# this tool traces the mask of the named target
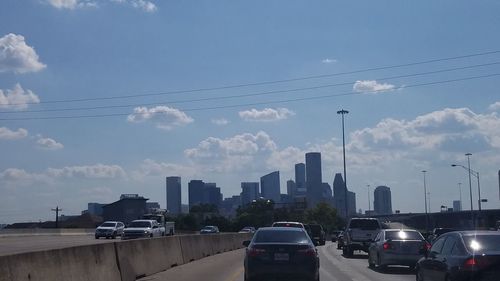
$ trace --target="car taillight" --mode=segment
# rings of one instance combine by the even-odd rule
[[[485,259],[474,257],[470,257],[472,258],[469,258],[464,262],[463,267],[466,269],[474,269],[483,268],[489,265],[489,262]]]
[[[426,250],[430,250],[430,249],[432,246],[430,243],[426,242],[425,241],[424,247]]]
[[[253,257],[261,255],[266,253],[266,250],[265,249],[253,248],[249,248],[247,252],[248,256]]]
[[[392,248],[391,244],[390,244],[386,242],[383,244],[383,249],[386,250],[388,250]]]
[[[316,250],[313,248],[308,248],[306,249],[302,249],[297,251],[297,253],[305,256],[316,256],[317,254]]]

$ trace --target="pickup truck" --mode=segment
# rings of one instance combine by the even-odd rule
[[[154,220],[158,223],[161,230],[161,234],[162,236],[169,235],[174,235],[175,233],[175,222],[171,221],[166,221],[165,219],[165,215],[163,214],[143,214],[142,219],[150,220]]]
[[[144,220],[134,220],[125,228],[123,232],[122,239],[142,238],[160,236],[164,235],[165,231],[164,228],[160,227],[160,226],[156,220]]]

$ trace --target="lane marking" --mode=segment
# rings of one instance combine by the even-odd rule
[[[244,272],[244,268],[242,265],[237,272],[232,275],[229,279],[226,280],[230,281],[237,281],[239,276]]]

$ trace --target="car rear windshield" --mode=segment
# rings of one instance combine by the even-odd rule
[[[357,228],[365,230],[375,230],[380,228],[379,225],[378,221],[373,219],[372,220],[368,219],[357,219],[355,220],[351,220],[349,227],[350,228]]]
[[[322,231],[322,229],[321,225],[310,225],[311,230],[314,232],[318,232]]]
[[[385,236],[387,240],[424,240],[422,235],[418,232],[414,231],[401,231],[397,230],[399,231],[386,231]]]
[[[302,225],[301,224],[293,223],[288,223],[282,222],[284,223],[275,223],[274,222],[273,227],[291,227],[302,228]]]
[[[472,235],[468,236],[464,236],[464,241],[468,250],[472,252],[481,251],[500,251],[500,235]]]
[[[133,227],[140,227],[138,228],[147,227],[151,227],[151,226],[150,222],[144,221],[136,221],[134,222],[133,222],[128,226]]]
[[[115,227],[116,223],[106,222],[102,224],[101,227]]]
[[[254,239],[254,243],[291,243],[306,244],[310,243],[309,239],[305,232],[301,231],[274,230],[261,230],[263,231],[258,231]]]

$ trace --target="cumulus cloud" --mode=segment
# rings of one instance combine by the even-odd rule
[[[492,104],[488,107],[490,109],[488,110],[495,111],[499,111],[500,109],[500,101],[498,102],[496,102]]]
[[[185,113],[175,108],[164,106],[157,106],[152,108],[142,107],[137,107],[134,109],[134,113],[130,114],[127,119],[129,122],[136,123],[144,122],[150,120],[154,122],[158,128],[168,130],[172,130],[173,128],[183,126],[193,122],[194,120],[189,116]]]
[[[47,66],[40,62],[38,56],[33,47],[27,45],[23,36],[10,33],[0,38],[0,72],[10,72],[19,73],[36,72],[43,69]]]
[[[13,131],[6,127],[0,127],[0,140],[15,140],[25,138],[27,135],[28,137],[28,132],[26,129],[20,128],[15,131]]]
[[[16,84],[13,89],[9,89],[5,90],[0,89],[0,108],[7,108],[21,110],[27,108],[29,104],[39,103],[40,101],[39,97],[30,90],[26,90],[22,88],[20,84]]]
[[[133,177],[138,180],[142,180],[146,177],[155,176],[159,176],[163,177],[167,175],[185,176],[192,175],[196,172],[194,168],[177,164],[172,163],[158,162],[154,160],[150,159],[145,159],[141,164],[139,169],[133,172]]]
[[[373,80],[359,80],[354,83],[353,87],[353,91],[361,93],[377,92],[381,92],[390,91],[395,89],[395,86],[391,84],[385,83],[378,83],[377,81]]]
[[[130,5],[135,8],[140,9],[146,12],[152,13],[157,11],[157,7],[152,1],[142,0],[110,0],[113,2],[122,4],[126,4]]]
[[[322,63],[327,64],[335,63],[338,61],[335,59],[326,58],[322,60]]]
[[[101,179],[109,179],[122,178],[126,177],[126,173],[123,168],[118,165],[114,165],[94,164],[96,165],[75,166],[71,166],[60,168],[48,168],[45,174],[48,176],[58,178],[62,177],[67,178],[78,178]]]
[[[248,121],[269,122],[287,119],[291,116],[295,115],[294,112],[286,108],[279,108],[275,109],[271,108],[266,108],[262,110],[253,109],[239,112],[239,115],[243,120]]]
[[[38,147],[42,149],[49,150],[58,150],[64,148],[64,145],[58,142],[51,138],[46,138],[40,137],[36,142]]]
[[[216,125],[223,126],[229,124],[229,120],[222,118],[218,119],[212,119],[211,122]]]

